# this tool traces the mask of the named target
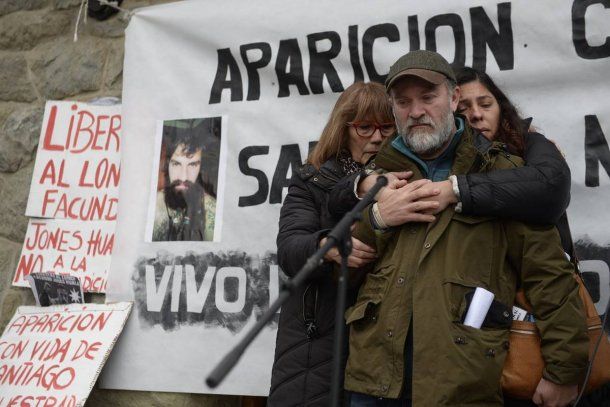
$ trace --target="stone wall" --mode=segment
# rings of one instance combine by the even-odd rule
[[[121,96],[124,47],[124,32],[127,22],[121,15],[116,15],[105,21],[99,21],[89,18],[86,24],[80,23],[78,42],[72,42],[80,0],[0,0],[0,332],[2,332],[18,306],[35,304],[30,289],[11,288],[11,280],[16,268],[27,226],[28,220],[24,215],[42,120],[45,101],[62,99],[84,101],[103,96]],[[241,406],[240,397],[122,391],[111,391],[94,388],[86,406],[183,406]],[[131,9],[161,2],[124,0],[122,7]],[[93,296],[90,300],[103,303],[104,296]]]

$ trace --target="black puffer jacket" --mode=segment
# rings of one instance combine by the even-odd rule
[[[307,286],[299,290],[283,305],[280,317],[268,405],[273,407],[298,406],[325,406],[329,404],[332,369],[336,284],[332,274],[333,263],[323,263]],[[306,165],[294,175],[281,211],[277,241],[279,266],[288,276],[293,277],[317,249],[321,238],[338,222],[328,211],[328,193],[345,174],[334,160],[328,160],[318,171],[312,165]],[[348,301],[353,300],[355,293],[349,292]]]
[[[461,175],[457,177],[463,208],[463,213],[475,215],[506,217],[528,222],[541,223],[556,223],[567,208],[570,198],[569,194],[571,182],[570,170],[565,160],[554,144],[539,133],[528,133],[525,138],[525,166],[514,169],[493,171],[488,173]]]

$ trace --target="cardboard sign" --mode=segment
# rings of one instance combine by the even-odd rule
[[[115,221],[75,221],[59,219],[30,219],[20,258],[12,285],[25,287],[29,285],[26,278],[31,272],[52,272],[62,274],[67,274],[77,277],[81,280],[84,292],[106,292],[106,279],[110,264],[114,243]]]
[[[116,220],[120,174],[121,118],[121,105],[100,106],[74,102],[47,101],[27,208],[26,215],[34,217],[55,218],[79,220]]]
[[[112,304],[74,304],[63,306],[43,307],[23,306],[19,308],[7,326],[0,340],[0,407],[21,406],[43,406],[66,407],[83,406],[107,358],[123,328],[131,309],[131,303],[124,302]]]

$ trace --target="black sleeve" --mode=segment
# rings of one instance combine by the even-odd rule
[[[314,195],[305,182],[295,173],[292,178],[288,192],[281,210],[277,240],[279,265],[286,275],[292,277],[301,269],[308,257],[312,255],[318,248],[319,242],[329,230],[321,230],[320,221],[320,212],[319,203],[316,203]],[[326,262],[323,267],[331,267]]]
[[[361,171],[347,176],[338,181],[329,194],[328,208],[331,215],[338,221],[348,212],[352,210],[353,208],[359,201],[354,192],[356,178],[362,175]]]
[[[474,215],[503,217],[528,222],[554,224],[566,210],[570,199],[571,174],[568,165],[556,146],[542,135],[537,133],[530,133],[526,136],[525,157],[525,167],[498,170],[487,173],[477,173],[457,176],[463,213]]]

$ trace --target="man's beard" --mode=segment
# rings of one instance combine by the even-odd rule
[[[201,206],[201,201],[204,191],[202,186],[196,182],[176,180],[164,188],[165,196],[165,202],[168,207],[172,209],[190,209],[190,211]],[[183,184],[186,188],[182,190],[176,190],[176,186]]]
[[[429,155],[440,150],[453,135],[454,117],[449,104],[441,123],[434,123],[430,117],[426,115],[416,120],[410,117],[404,126],[396,120],[398,133],[402,138],[405,144],[415,153],[419,155]],[[427,124],[431,126],[431,130],[423,129],[416,129],[408,132],[408,128],[418,124]]]

